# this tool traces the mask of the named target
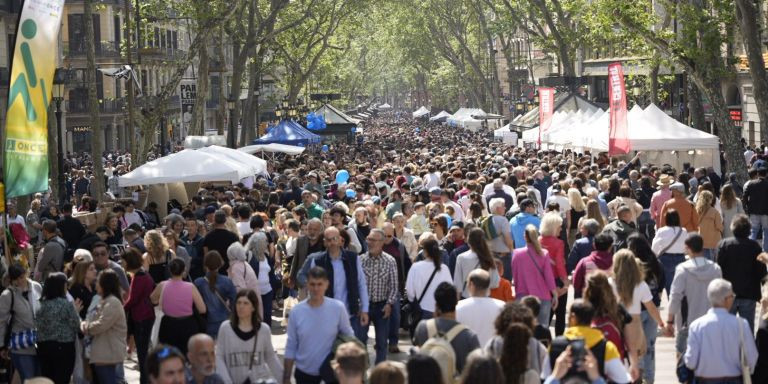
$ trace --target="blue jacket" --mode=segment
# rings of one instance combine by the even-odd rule
[[[522,211],[510,220],[510,229],[515,248],[525,247],[526,244],[524,232],[526,227],[530,224],[534,225],[538,230],[541,221],[539,217]]]
[[[594,236],[589,237],[584,237],[579,239],[575,241],[573,246],[568,256],[566,261],[566,265],[567,273],[571,274],[580,260],[589,255],[593,250],[593,242]]]
[[[200,277],[195,280],[194,284],[200,293],[206,305],[206,319],[209,324],[215,323],[219,324],[230,317],[230,309],[234,311],[234,305],[237,291],[231,280],[226,276],[219,274],[216,277],[215,289],[216,293],[210,290],[208,280],[204,277]],[[224,300],[229,302],[229,307],[222,301]]]

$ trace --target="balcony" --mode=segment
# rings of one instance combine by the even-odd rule
[[[186,51],[178,49],[169,48],[151,47],[143,47],[145,48],[138,49],[138,53],[142,59],[152,59],[175,60],[180,60],[186,55]],[[136,54],[136,50],[133,50],[134,54]]]
[[[65,104],[67,113],[74,114],[87,114],[90,112],[87,98],[79,98],[77,99],[73,99],[67,100]],[[123,99],[118,99],[116,100],[101,100],[99,104],[99,109],[100,113],[115,114],[124,113],[124,103]]]
[[[95,49],[95,53],[97,57],[121,57],[119,42],[109,41],[96,42]],[[64,42],[63,47],[63,54],[68,58],[73,58],[86,57],[86,47],[84,42]]]

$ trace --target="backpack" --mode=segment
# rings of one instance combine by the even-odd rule
[[[428,338],[426,342],[420,347],[419,353],[432,357],[437,361],[441,369],[443,376],[447,382],[452,382],[457,374],[456,365],[457,357],[451,343],[456,336],[468,327],[461,324],[456,324],[446,333],[440,332],[437,328],[436,319],[428,319],[426,323]]]
[[[611,341],[618,349],[622,359],[626,355],[624,339],[621,331],[617,325],[607,317],[595,317],[593,320],[592,327],[599,330],[603,333],[605,340]]]
[[[570,343],[570,340],[563,336],[558,336],[553,340],[549,350],[550,366],[553,370],[556,361],[560,354],[564,352]],[[597,361],[599,372],[602,377],[605,377],[605,357],[607,342],[605,338],[603,338],[595,345],[589,348]],[[565,378],[577,376],[583,378],[586,382],[590,382],[587,377],[586,373],[577,371],[572,366]]]
[[[497,232],[497,231],[493,223],[493,215],[488,215],[490,216],[485,217],[481,220],[480,227],[484,232],[486,240],[492,240],[500,236],[501,234]]]

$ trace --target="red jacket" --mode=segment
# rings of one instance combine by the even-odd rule
[[[155,319],[154,308],[150,300],[150,296],[154,289],[155,285],[154,281],[151,276],[142,269],[134,275],[131,281],[128,300],[124,304],[124,308],[129,315],[132,321],[137,322]]]

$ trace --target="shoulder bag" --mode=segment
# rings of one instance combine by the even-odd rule
[[[245,384],[251,384],[250,374],[253,370],[254,361],[257,347],[258,335],[258,334],[262,326],[260,322],[258,325],[259,325],[258,330],[255,326],[254,329],[254,340],[252,350],[250,356],[249,368],[248,369],[249,377],[242,383]]]
[[[677,241],[681,235],[683,230],[681,226],[680,229],[675,236],[671,242],[661,250],[657,256],[658,257],[659,257],[667,252]]]
[[[422,318],[422,310],[420,306],[420,303],[425,295],[433,279],[437,272],[435,268],[422,292],[416,301],[411,302],[406,298],[401,305],[401,326],[409,331],[412,340],[414,336],[416,327]]]

